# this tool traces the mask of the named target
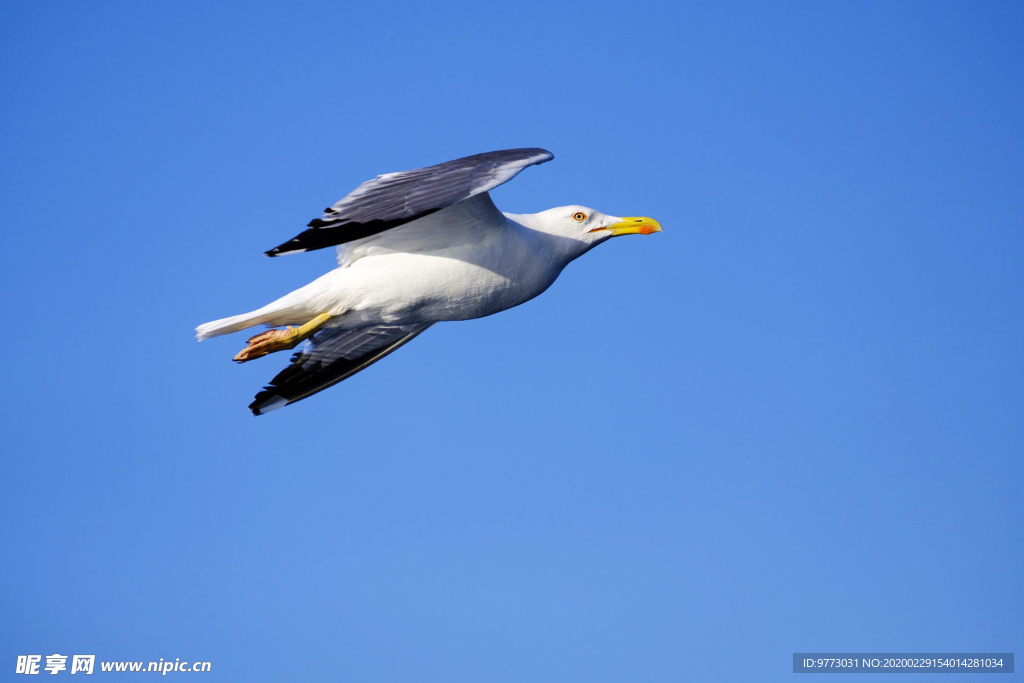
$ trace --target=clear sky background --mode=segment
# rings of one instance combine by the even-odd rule
[[[3,492],[0,496],[0,681],[13,680],[16,654],[93,653],[101,660],[211,660],[210,681],[789,681],[795,651],[1024,651],[1024,6],[1017,2],[825,3],[540,2],[502,3],[5,3],[0,10],[0,207],[3,219]],[[245,407],[287,358],[232,364],[244,334],[196,344],[195,325],[258,307],[332,268],[331,250],[272,260],[263,255],[365,179],[486,150],[543,146],[557,157],[493,192],[503,210],[526,213],[578,202],[615,215],[653,215],[666,233],[611,241],[570,266],[543,297],[490,319],[439,325],[385,361],[317,397],[257,419]]]

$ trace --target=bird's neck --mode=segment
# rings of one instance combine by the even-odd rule
[[[536,242],[541,248],[540,253],[547,254],[552,261],[562,267],[589,251],[595,245],[580,240],[552,233],[548,231],[539,214],[513,214],[505,213],[505,217],[522,233],[524,239]]]

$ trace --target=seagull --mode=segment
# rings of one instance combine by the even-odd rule
[[[538,147],[487,152],[411,171],[385,174],[364,183],[328,209],[297,236],[264,253],[273,257],[337,246],[337,269],[255,311],[202,324],[196,330],[199,341],[264,324],[272,329],[252,337],[233,360],[242,363],[305,343],[248,407],[256,416],[307,398],[355,374],[403,346],[437,322],[476,319],[515,307],[545,292],[569,263],[613,236],[662,232],[661,224],[648,217],[614,217],[584,206],[564,206],[533,214],[501,213],[488,192],[513,178],[526,167],[551,161],[554,155]]]

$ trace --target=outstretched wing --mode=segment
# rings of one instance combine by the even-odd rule
[[[494,188],[510,180],[527,166],[544,163],[554,158],[550,152],[537,148],[525,148],[484,153],[410,171],[382,175],[361,185],[308,224],[308,229],[292,239],[266,252],[270,256],[320,249],[367,237],[404,224],[435,212],[454,203]]]
[[[248,406],[254,415],[260,415],[308,397],[341,381],[360,371],[394,351],[427,329],[432,323],[405,325],[378,325],[352,329],[324,328],[313,336],[308,347],[293,355],[290,365],[273,378],[270,384],[257,394],[254,401]]]

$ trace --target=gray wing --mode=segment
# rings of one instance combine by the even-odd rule
[[[260,415],[308,397],[353,375],[396,350],[427,329],[432,323],[405,325],[378,325],[352,329],[323,328],[312,337],[308,346],[293,356],[290,365],[273,378],[270,384],[257,394],[254,401],[248,406],[254,415]]]
[[[550,152],[537,148],[524,148],[483,153],[420,169],[382,175],[361,185],[308,224],[308,229],[286,242],[266,252],[269,257],[324,248],[363,238],[405,224],[467,198],[492,189],[510,180],[527,166],[545,163],[554,158]]]

